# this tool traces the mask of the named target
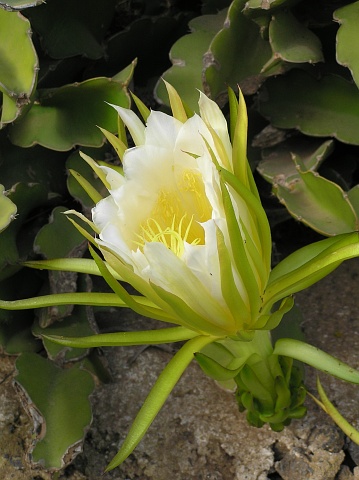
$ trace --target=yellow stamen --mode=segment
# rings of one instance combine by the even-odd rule
[[[162,229],[159,223],[154,218],[149,218],[146,223],[141,225],[142,234],[136,234],[139,240],[133,242],[141,248],[143,248],[146,242],[161,242],[178,256],[182,255],[184,251],[184,243],[188,241],[188,238],[193,221],[193,216],[190,221],[189,221],[185,231],[183,233],[183,223],[186,216],[185,214],[180,220],[176,228],[176,219],[174,215],[170,227]],[[200,238],[196,238],[188,243],[194,245],[198,245],[200,242]]]
[[[204,244],[205,240],[204,235],[204,230],[201,224],[211,218],[212,210],[210,203],[205,192],[205,188],[201,174],[194,170],[186,169],[179,174],[175,188],[168,189],[164,188],[159,189],[156,201],[150,213],[146,219],[140,223],[139,228],[135,235],[134,243],[142,249],[147,242],[160,242],[179,256],[183,255],[185,242],[193,245]]]

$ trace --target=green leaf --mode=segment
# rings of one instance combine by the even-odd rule
[[[323,76],[319,81],[302,70],[292,70],[283,76],[267,80],[260,93],[259,102],[259,110],[274,126],[282,128],[295,128],[308,135],[324,137],[328,136],[336,138],[345,143],[359,145],[358,131],[359,127],[359,91],[355,85],[338,76],[331,75]]]
[[[100,125],[107,130],[113,132],[117,132],[117,112],[110,106],[106,102],[123,106],[128,108],[130,104],[129,96],[127,92],[127,84],[109,78],[102,77],[92,79],[79,83],[63,86],[59,88],[39,90],[36,102],[23,118],[10,128],[10,140],[18,146],[27,147],[39,144],[54,150],[64,151],[69,150],[76,145],[99,147],[104,143],[104,136],[95,125]]]
[[[67,209],[64,207],[56,207],[52,212],[49,219],[49,223],[42,227],[37,234],[34,244],[37,251],[40,252],[48,258],[65,257],[69,255],[84,242],[84,238],[71,224],[64,213]]]
[[[263,0],[248,0],[245,5],[244,9],[244,13],[252,15],[252,14],[257,15],[262,15],[267,12],[271,13],[271,11],[276,9],[281,6],[292,5],[293,3],[297,3],[298,0],[270,0],[263,2]]]
[[[274,147],[262,149],[262,160],[258,165],[257,169],[261,176],[271,183],[288,182],[299,177],[298,170],[292,156],[299,157],[306,170],[316,171],[327,157],[333,152],[334,144],[334,140],[328,140],[324,142],[320,139],[310,138],[301,135],[299,139],[295,138],[285,141]]]
[[[13,203],[17,205],[17,214],[16,218],[0,235],[0,280],[4,279],[20,269],[19,261],[22,256],[27,256],[32,250],[32,242],[33,228],[32,221],[27,218],[32,210],[45,204],[47,200],[47,194],[46,190],[42,185],[36,184],[29,184],[17,183],[8,193],[8,197]],[[24,241],[26,238],[28,242]]]
[[[79,55],[87,57],[91,59],[98,59],[104,56],[105,52],[103,41],[105,35],[109,28],[115,12],[116,0],[102,0],[100,5],[97,0],[77,0],[74,2],[71,0],[52,0],[45,3],[39,7],[26,12],[31,24],[37,33],[41,36],[42,47],[52,59],[61,59]]]
[[[35,49],[31,40],[31,30],[29,21],[19,13],[6,11],[0,8],[0,90],[3,94],[3,102],[0,120],[0,129],[5,124],[15,121],[31,103],[31,97],[36,85],[38,68],[38,61]]]
[[[10,11],[14,11],[21,10],[26,8],[33,7],[45,2],[45,0],[35,0],[31,1],[27,0],[6,0],[6,2],[2,1],[0,1],[0,8],[2,8],[5,10]]]
[[[73,226],[64,213],[67,210],[63,207],[56,207],[52,212],[49,219],[49,223],[43,226],[36,235],[33,249],[47,258],[70,257],[77,257],[82,256],[86,248],[86,243],[84,237]],[[77,277],[76,273],[66,273],[59,271],[50,271],[48,275],[49,277],[50,293],[55,294],[64,292],[69,293],[75,291],[77,287],[76,281]],[[44,309],[40,314],[40,325],[44,327],[49,325],[56,321],[64,318],[71,314],[73,308],[72,304],[59,307]]]
[[[32,333],[37,337],[41,337],[48,356],[52,360],[61,360],[61,362],[66,362],[80,359],[88,354],[88,350],[80,348],[69,348],[69,346],[60,345],[48,340],[48,336],[61,334],[62,335],[71,336],[75,335],[82,336],[92,335],[94,333],[89,323],[89,319],[91,316],[91,312],[88,306],[76,306],[70,315],[63,319],[59,322],[55,322],[45,328],[41,327],[38,322],[33,326]]]
[[[80,369],[79,365],[63,370],[58,367],[52,362],[36,354],[28,353],[22,355],[17,359],[16,366],[18,374],[15,378],[17,383],[24,392],[24,406],[38,423],[40,414],[42,427],[31,454],[33,463],[40,463],[44,468],[59,470],[73,460],[76,450],[82,442],[84,434],[92,419],[91,408],[88,396],[94,391],[94,381],[89,373]]]
[[[323,235],[329,236],[356,231],[359,229],[359,218],[350,202],[348,195],[342,190],[340,186],[312,171],[301,171],[299,168],[298,175],[287,182],[280,180],[273,185],[273,189],[281,203],[285,205],[291,215],[297,219]]]
[[[357,216],[359,217],[359,185],[357,185],[348,191],[348,199],[353,207],[355,211]]]
[[[298,340],[286,338],[287,339],[279,339],[275,345],[273,354],[286,356],[298,360],[326,373],[338,378],[352,383],[359,384],[359,372],[341,361],[318,348]]]
[[[274,55],[285,61],[292,63],[315,63],[324,61],[321,47],[321,43],[318,37],[295,18],[293,14],[288,11],[282,10],[275,13],[272,18],[269,28],[269,39]]]
[[[30,149],[26,149],[15,146],[9,140],[7,136],[7,129],[3,129],[0,133],[0,146],[1,182],[8,191],[17,183],[32,184],[36,183],[41,184],[42,188],[46,189],[49,198],[52,199],[56,196],[67,196],[68,194],[66,187],[66,178],[64,174],[64,164],[67,155],[62,152],[51,152],[43,147],[37,146]]]
[[[0,309],[0,351],[12,355],[16,355],[22,352],[37,352],[42,350],[42,342],[33,336],[31,330],[34,320],[34,312],[30,310],[26,311],[8,311]],[[28,269],[21,269],[12,276],[0,282],[0,300],[12,300],[24,296],[37,294],[43,283],[43,279],[41,275]]]
[[[272,62],[272,52],[269,42],[261,36],[260,28],[256,23],[246,17],[242,12],[245,2],[241,0],[235,0],[230,5],[227,16],[221,28],[214,37],[204,57],[203,61],[206,83],[206,89],[212,98],[220,100],[222,95],[226,95],[227,84],[234,88],[239,85],[244,95],[255,93],[268,74],[281,73],[281,62],[276,59],[277,67],[265,73],[266,65]]]
[[[198,94],[197,89],[203,90],[202,79],[202,70],[203,66],[202,61],[204,53],[208,50],[211,41],[216,33],[223,27],[223,23],[226,17],[226,10],[224,10],[214,15],[204,15],[194,19],[189,22],[189,27],[192,33],[186,35],[179,39],[173,46],[170,51],[170,59],[173,66],[162,75],[164,79],[174,87],[185,102],[192,110],[198,111]],[[161,79],[156,86],[155,94],[161,103],[168,104],[168,96],[164,83]]]
[[[357,86],[359,86],[359,53],[357,48],[352,47],[357,44],[359,36],[358,34],[359,10],[359,2],[353,2],[337,10],[333,13],[333,18],[339,22],[340,26],[337,33],[336,53],[338,63],[349,68],[355,81]]]
[[[15,204],[6,196],[4,186],[0,184],[0,233],[9,225],[11,221],[15,219],[16,211],[17,213],[17,208]]]

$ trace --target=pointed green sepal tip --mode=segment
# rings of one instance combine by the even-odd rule
[[[330,401],[325,392],[318,377],[317,378],[317,389],[321,400],[319,400],[308,392],[311,398],[327,413],[343,432],[347,435],[350,440],[359,445],[359,431],[354,428],[340,413]]]
[[[206,355],[201,353],[195,353],[195,358],[203,371],[211,378],[218,381],[225,381],[230,380],[237,376],[241,370],[247,358],[244,358],[241,365],[234,369],[230,369],[223,366],[222,365]]]
[[[182,100],[177,91],[172,85],[164,80],[163,80],[165,84],[169,98],[170,104],[172,111],[174,119],[175,118],[183,123],[187,121],[188,118]]]

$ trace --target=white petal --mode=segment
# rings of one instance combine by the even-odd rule
[[[152,145],[159,146],[173,150],[179,132],[182,126],[182,123],[176,119],[162,112],[152,111],[151,112],[147,120],[147,126],[145,134],[146,140],[146,145]]]
[[[113,220],[117,218],[117,213],[118,209],[111,195],[99,201],[96,205],[92,210],[92,217],[93,221],[97,227],[101,230],[109,223],[113,222]]]
[[[110,185],[110,190],[114,190],[121,187],[126,181],[123,175],[122,175],[117,171],[110,167],[104,166],[99,166],[99,167],[106,175],[106,179],[107,181]]]
[[[203,121],[199,116],[195,114],[195,115],[190,118],[183,124],[176,141],[176,152],[188,152],[197,156],[202,156],[207,150],[203,136],[210,145],[213,150],[214,146],[211,134]]]
[[[118,106],[110,104],[116,110],[128,129],[135,144],[136,145],[141,145],[145,143],[145,126],[135,113],[131,110]]]
[[[182,299],[192,310],[211,323],[215,325],[229,329],[234,326],[234,322],[228,310],[222,307],[206,288],[196,277],[187,265],[171,251],[162,244],[158,243],[151,243],[145,245],[144,253],[149,263],[149,268],[150,280],[157,285],[172,293]]]

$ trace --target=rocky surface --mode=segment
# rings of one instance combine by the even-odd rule
[[[173,353],[154,347],[144,349],[136,348],[112,348],[105,351],[114,382],[99,386],[93,397],[94,419],[84,445],[84,450],[59,478],[63,480],[250,480],[359,480],[359,447],[349,442],[329,418],[308,398],[307,403],[309,413],[303,420],[294,422],[281,433],[272,432],[269,428],[256,429],[247,425],[243,414],[239,414],[232,394],[221,389],[201,372],[193,361],[143,440],[128,460],[119,468],[102,476],[103,470],[118,448],[152,384]],[[359,369],[359,261],[353,260],[342,265],[336,272],[296,297],[305,318],[303,325],[307,340]],[[14,358],[1,357],[0,365],[0,478],[19,480],[46,480],[56,477],[47,472],[30,468],[26,461],[26,448],[31,438],[31,425],[18,401],[12,386]],[[359,427],[359,388],[334,379],[323,374],[321,380],[328,395],[350,422]],[[310,390],[315,393],[315,371],[307,368],[307,383]],[[121,326],[126,326],[127,315],[121,321]]]

